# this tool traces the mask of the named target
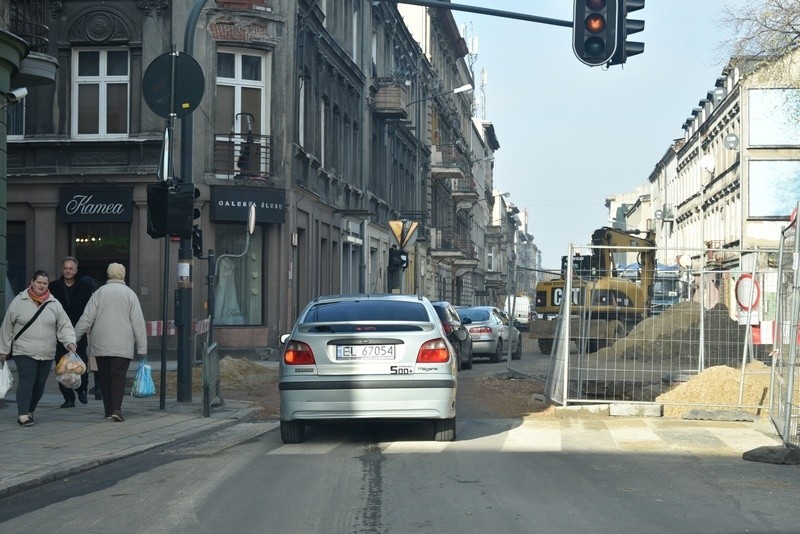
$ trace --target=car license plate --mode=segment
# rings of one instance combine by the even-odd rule
[[[363,359],[380,360],[391,360],[395,359],[396,349],[396,345],[366,345],[360,346],[346,345],[336,346],[336,360],[359,360]]]

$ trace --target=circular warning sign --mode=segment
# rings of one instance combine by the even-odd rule
[[[738,306],[745,311],[749,311],[754,309],[758,306],[760,299],[760,287],[757,280],[750,274],[743,274],[737,281],[735,287],[735,294]]]

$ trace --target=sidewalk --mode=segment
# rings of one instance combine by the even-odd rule
[[[35,412],[35,425],[21,428],[16,422],[17,410],[14,388],[6,397],[6,408],[0,409],[0,497],[23,490],[191,436],[230,426],[252,415],[253,409],[248,402],[228,401],[221,407],[212,407],[210,417],[203,417],[202,394],[192,394],[192,402],[177,402],[175,398],[167,396],[164,411],[159,409],[160,395],[142,399],[127,395],[123,402],[124,423],[105,420],[102,400],[95,400],[91,394],[87,406],[76,402],[76,408],[60,409],[63,400],[54,375],[48,378],[45,394]],[[160,371],[160,362],[151,362],[155,379]],[[135,361],[129,371],[129,378],[136,373]],[[168,362],[168,369],[176,367],[176,361]],[[16,380],[16,369],[12,359],[11,368]],[[95,384],[90,376],[89,388]]]

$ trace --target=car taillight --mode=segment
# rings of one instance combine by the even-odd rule
[[[303,342],[291,341],[286,347],[283,358],[286,365],[314,365],[315,363],[313,352],[309,346]]]
[[[419,363],[443,363],[448,361],[450,356],[447,345],[443,339],[435,339],[425,343],[419,350],[416,362]]]
[[[453,328],[451,324],[449,323],[443,323],[443,328],[446,335],[450,335],[453,331]]]
[[[485,326],[480,326],[482,327],[474,327],[469,329],[470,333],[473,334],[491,334],[493,330],[489,327]]]

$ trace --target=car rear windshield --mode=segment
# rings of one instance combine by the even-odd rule
[[[366,321],[375,321],[426,322],[430,321],[427,311],[423,303],[386,300],[349,300],[345,301],[319,303],[310,309],[303,319],[303,323]]]
[[[467,318],[474,322],[485,321],[489,319],[489,310],[471,309],[460,309],[458,312],[462,320]]]

